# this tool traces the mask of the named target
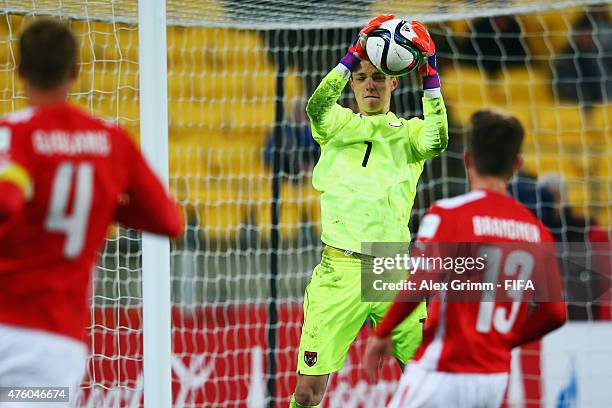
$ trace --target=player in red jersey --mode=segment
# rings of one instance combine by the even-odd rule
[[[398,297],[368,342],[365,358],[366,371],[373,378],[384,356],[388,354],[391,346],[390,334],[392,329],[411,313],[418,301],[428,294],[442,296],[430,303],[422,343],[413,360],[406,368],[390,407],[500,407],[508,380],[512,348],[531,342],[562,325],[566,319],[566,311],[562,296],[559,271],[554,256],[553,238],[546,228],[534,217],[530,211],[507,194],[507,185],[510,177],[520,166],[519,151],[525,132],[516,118],[489,111],[479,111],[472,116],[464,158],[471,189],[467,194],[435,202],[422,221],[417,240],[422,242],[439,243],[480,243],[473,246],[498,248],[497,259],[487,259],[485,271],[493,270],[501,275],[516,274],[539,276],[535,285],[544,285],[549,301],[541,301],[530,311],[527,298],[521,299],[522,291],[496,289],[495,301],[444,301],[449,291],[407,290],[399,293]],[[418,289],[427,275],[426,271],[418,271],[411,279]]]
[[[178,208],[126,132],[102,121],[66,102],[69,86],[78,76],[76,38],[65,25],[50,19],[38,19],[21,34],[19,72],[29,98],[29,107],[0,120],[0,288],[0,386],[77,386],[83,377],[88,349],[84,343],[85,323],[93,267],[110,223],[116,220],[126,226],[174,237],[182,234],[182,220]]]

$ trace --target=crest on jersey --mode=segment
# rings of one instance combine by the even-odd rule
[[[311,367],[315,365],[317,361],[317,352],[304,351],[304,361],[307,366]]]
[[[403,124],[399,121],[394,121],[396,122],[388,122],[389,125],[393,127],[401,127],[402,125]]]

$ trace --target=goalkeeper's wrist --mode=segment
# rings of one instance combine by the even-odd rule
[[[434,89],[439,89],[441,85],[439,76],[436,72],[436,74],[422,77],[422,81],[423,89],[424,91]]]
[[[361,60],[351,52],[349,52],[340,60],[340,64],[344,65],[348,70],[352,72],[359,68]]]

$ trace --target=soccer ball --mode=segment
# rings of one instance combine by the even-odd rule
[[[397,77],[406,75],[419,66],[423,58],[422,53],[411,40],[418,35],[414,31],[411,23],[407,21],[399,19],[393,19],[382,23],[380,27],[374,30],[368,35],[365,46],[366,52],[371,63],[380,71],[387,75]]]

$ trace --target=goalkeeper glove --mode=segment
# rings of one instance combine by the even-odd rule
[[[417,20],[411,22],[414,31],[416,35],[412,40],[422,53],[424,62],[418,69],[418,73],[423,77],[423,90],[438,88],[440,87],[440,82],[437,65],[436,56],[436,51],[434,42],[424,25]]]
[[[393,19],[395,15],[388,14],[376,17],[369,21],[368,24],[361,29],[357,37],[349,48],[347,54],[341,59],[340,63],[342,64],[352,71],[358,67],[361,60],[367,60],[368,58],[365,48],[364,48],[367,40],[368,34],[379,27],[384,22]]]

